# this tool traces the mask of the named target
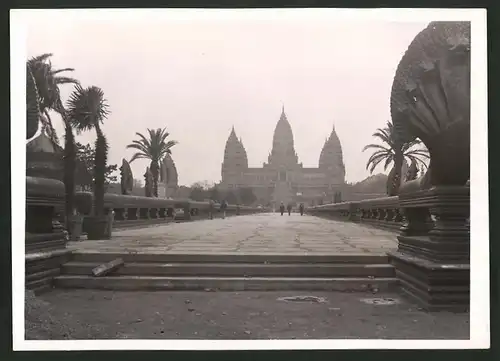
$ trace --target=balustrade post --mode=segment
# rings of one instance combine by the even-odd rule
[[[363,209],[359,209],[359,203],[355,202],[350,202],[348,206],[347,215],[348,213],[348,221],[355,222],[359,222],[361,219],[364,211]]]
[[[158,216],[158,208],[150,208],[149,211],[149,218],[152,219],[156,219],[160,218]]]
[[[190,204],[188,203],[183,206],[184,216],[184,220],[190,220],[192,219],[191,208]]]
[[[127,208],[127,213],[126,211],[127,216],[127,220],[137,220],[139,217],[138,213],[139,209],[135,207],[130,207],[132,208]]]
[[[442,186],[433,188],[429,190],[400,195],[400,203],[406,218],[405,223],[398,238],[398,251],[389,253],[390,259],[395,268],[403,289],[428,310],[450,309],[461,311],[468,308],[469,301],[470,265],[469,267],[470,236],[466,221],[469,215],[470,203],[469,187]],[[429,226],[430,214],[435,216],[434,228]]]
[[[139,218],[142,219],[150,219],[150,217],[149,208],[146,208],[143,207],[139,208]]]
[[[126,218],[126,214],[125,216],[126,210],[125,208],[116,208],[115,211],[115,220],[120,221],[124,221]]]
[[[401,208],[401,212],[404,218],[402,226],[400,230],[403,236],[423,236],[427,235],[432,226],[432,222],[430,216],[429,208],[415,205],[406,205]]]

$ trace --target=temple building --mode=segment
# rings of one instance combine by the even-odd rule
[[[341,191],[345,183],[345,169],[340,141],[334,128],[326,141],[320,154],[317,168],[308,168],[299,163],[299,159],[294,147],[294,139],[292,130],[283,106],[281,115],[274,132],[272,149],[267,162],[258,168],[252,168],[248,166],[248,160],[246,151],[241,139],[237,137],[234,126],[226,143],[222,168],[222,179],[220,187],[226,190],[232,190],[245,187],[252,188],[259,204],[276,206],[282,202],[296,204],[301,201],[311,205],[320,202],[328,203],[333,201],[335,193]]]

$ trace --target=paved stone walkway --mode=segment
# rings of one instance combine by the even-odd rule
[[[114,231],[111,240],[85,241],[69,244],[70,248],[93,252],[190,253],[243,253],[266,254],[382,254],[397,248],[396,233],[348,222],[328,220],[311,216],[295,214],[282,216],[276,213],[230,217],[225,219],[204,220],[181,223],[171,223],[164,225],[157,225],[144,228]]]

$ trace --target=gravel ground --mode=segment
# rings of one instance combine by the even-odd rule
[[[26,313],[26,339],[33,339],[261,339],[458,339],[469,339],[469,314],[456,314],[447,312],[427,313],[408,303],[397,294],[344,293],[336,292],[183,292],[179,291],[163,292],[124,292],[85,290],[56,290],[37,297],[27,292]],[[362,300],[367,298],[391,298],[400,302],[390,305],[365,304]],[[324,300],[283,301],[279,298],[300,295],[317,296]]]

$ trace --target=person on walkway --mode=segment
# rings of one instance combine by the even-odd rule
[[[214,203],[214,202],[211,198],[209,201],[209,219],[212,220],[213,220]]]
[[[303,216],[304,210],[305,206],[304,208],[304,203],[300,203],[299,207],[300,215]]]
[[[285,209],[284,203],[282,201],[280,205],[280,210],[281,216],[283,216]]]
[[[226,215],[226,210],[228,205],[227,204],[226,200],[223,200],[221,203],[220,207],[222,214],[222,218],[225,219]]]
[[[287,206],[287,210],[290,217],[292,209],[292,205],[290,202]]]

